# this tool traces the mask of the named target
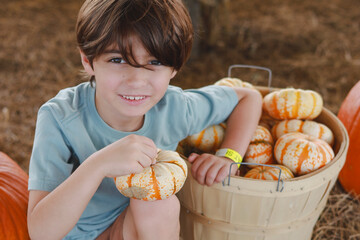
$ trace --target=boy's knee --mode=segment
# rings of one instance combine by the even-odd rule
[[[176,196],[173,196],[169,198],[164,200],[160,200],[152,202],[148,202],[140,200],[131,199],[130,202],[129,209],[131,212],[132,223],[134,227],[135,231],[134,235],[138,236],[139,239],[157,239],[155,240],[163,239],[170,240],[174,239],[178,239],[180,228],[179,222],[180,208],[180,203]],[[149,236],[155,236],[153,238]]]
[[[136,217],[138,213],[142,218],[146,218],[147,216],[152,219],[154,219],[154,216],[161,216],[160,218],[165,220],[168,218],[172,218],[177,219],[179,218],[180,208],[180,203],[178,199],[175,195],[174,195],[169,198],[162,200],[155,201],[151,202],[148,202],[140,200],[132,199],[130,202],[130,208],[135,218]]]

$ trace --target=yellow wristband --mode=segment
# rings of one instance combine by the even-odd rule
[[[236,151],[228,148],[223,148],[225,149],[219,149],[215,154],[216,156],[225,157],[226,157],[232,160],[237,163],[241,163],[242,162],[242,158],[240,154]]]

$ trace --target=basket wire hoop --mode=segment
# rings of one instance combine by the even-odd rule
[[[233,68],[249,68],[254,69],[263,70],[268,72],[268,88],[271,89],[272,77],[272,73],[271,69],[264,67],[252,65],[238,64],[233,64],[235,65],[230,65],[228,69],[228,77],[231,78],[231,72]],[[244,162],[240,163],[232,163],[230,169],[229,168],[228,182],[228,186],[230,185],[231,169],[233,164],[239,164],[239,168],[241,164],[246,165],[253,165],[266,166],[275,168],[279,169],[279,176],[277,182],[277,186],[276,191],[278,191],[282,192],[284,188],[283,180],[281,179],[281,175],[282,171],[280,167],[271,165],[255,163],[249,163]],[[223,182],[223,186],[225,186],[225,179]],[[280,187],[281,184],[281,189]]]
[[[234,165],[238,164],[239,166],[239,168],[242,164],[245,165],[253,165],[264,166],[276,168],[280,171],[279,172],[277,183],[276,191],[278,192],[282,192],[284,188],[284,182],[281,178],[282,170],[280,167],[272,165],[256,163],[251,163],[245,162],[239,163],[233,162],[235,163],[231,163],[228,176],[227,178],[228,180],[226,185],[225,180],[224,178],[223,183],[222,181],[223,186],[230,186],[231,176],[231,170],[233,166]]]
[[[262,70],[267,71],[269,75],[268,78],[268,86],[269,90],[271,88],[272,78],[272,73],[271,69],[264,67],[252,65],[236,64],[232,65],[230,65],[228,69],[228,77],[231,78],[231,72],[233,68],[248,68]]]

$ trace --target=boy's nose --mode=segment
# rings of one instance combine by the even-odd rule
[[[134,66],[131,72],[128,77],[127,82],[128,85],[135,88],[141,87],[147,84],[147,76],[146,71],[148,71],[144,68],[140,68],[142,67],[136,68]]]

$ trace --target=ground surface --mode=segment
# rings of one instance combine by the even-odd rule
[[[312,1],[308,0],[283,1],[277,0],[261,1],[229,0],[227,4],[215,9],[206,5],[206,12],[215,12],[217,19],[213,22],[211,35],[205,32],[205,27],[198,32],[199,38],[202,42],[199,56],[194,56],[172,83],[185,88],[199,87],[210,84],[227,75],[228,66],[234,64],[250,64],[271,68],[273,75],[272,86],[311,89],[317,91],[323,96],[326,107],[336,114],[349,89],[360,79],[360,14],[358,7],[359,2],[355,0]],[[10,1],[0,0],[0,151],[5,152],[20,164],[23,169],[27,171],[34,133],[36,114],[41,104],[56,94],[60,89],[80,83],[82,80],[79,76],[80,62],[75,43],[74,28],[77,12],[83,1],[61,0],[14,0]],[[340,186],[336,185],[330,197],[329,202],[314,231],[314,239],[360,239],[360,204],[344,193]],[[258,85],[267,85],[267,74],[258,71],[242,70],[234,70],[231,75]]]

